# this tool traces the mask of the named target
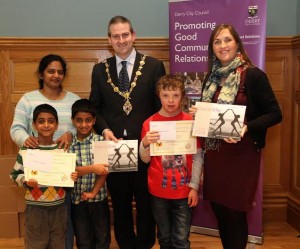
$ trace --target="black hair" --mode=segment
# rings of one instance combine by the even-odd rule
[[[80,99],[76,101],[75,101],[73,105],[72,106],[72,119],[74,119],[77,113],[80,112],[90,113],[93,117],[94,119],[96,116],[96,109],[94,105],[90,100],[86,99]]]
[[[56,120],[57,124],[58,122],[58,115],[56,109],[52,106],[48,104],[41,104],[37,106],[36,107],[33,112],[33,122],[35,123],[37,119],[39,114],[42,113],[48,113],[53,115]]]
[[[63,70],[65,76],[66,74],[67,69],[66,67],[66,63],[64,59],[60,56],[55,54],[49,54],[45,56],[41,59],[41,60],[39,64],[38,70],[39,80],[39,89],[43,89],[44,83],[43,79],[42,77],[44,72],[48,65],[54,61],[57,61],[61,63]]]

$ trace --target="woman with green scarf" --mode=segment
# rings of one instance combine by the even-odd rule
[[[223,104],[246,105],[246,112],[241,134],[241,140],[237,142],[234,138],[216,139],[203,139],[203,147],[205,151],[204,174],[204,198],[210,201],[212,209],[217,219],[221,239],[224,249],[245,249],[247,245],[248,230],[247,213],[253,206],[260,172],[261,160],[261,150],[265,145],[266,129],[282,121],[282,115],[278,103],[265,73],[257,67],[253,66],[245,51],[239,35],[231,25],[223,24],[216,27],[212,33],[209,41],[208,54],[209,63],[208,72],[204,81],[202,92],[202,101]]]

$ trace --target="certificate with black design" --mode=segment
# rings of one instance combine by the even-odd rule
[[[240,132],[241,133],[244,121],[246,106],[240,105],[233,105],[201,102],[196,103],[197,110],[192,134],[195,136],[204,137],[215,138],[217,139],[232,138],[239,141],[241,138]]]
[[[100,163],[101,164],[108,164],[109,166],[108,168],[109,172],[119,172],[138,171],[138,140],[120,140],[116,143],[113,141],[95,141],[93,144],[94,164]]]

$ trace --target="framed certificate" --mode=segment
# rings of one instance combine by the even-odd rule
[[[194,121],[192,120],[186,120],[182,121],[150,121],[150,130],[154,130],[160,132],[160,140],[156,143],[150,144],[150,156],[172,155],[191,154],[196,154],[197,148],[196,137],[191,135]]]
[[[195,136],[215,138],[219,139],[228,138],[233,138],[237,140],[241,140],[240,133],[243,126],[246,108],[246,106],[238,105],[232,105],[212,103],[202,102],[196,102],[197,111],[195,117],[195,121],[192,134]]]

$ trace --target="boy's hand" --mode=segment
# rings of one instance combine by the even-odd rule
[[[29,136],[24,142],[23,146],[29,148],[37,148],[38,146],[38,138],[33,136]]]
[[[191,189],[188,195],[188,203],[189,207],[193,207],[197,205],[198,203],[198,193],[195,189]]]
[[[37,180],[33,179],[29,179],[28,181],[24,181],[25,184],[29,187],[33,188],[37,186],[38,184]]]
[[[85,201],[87,201],[87,200],[95,198],[95,194],[94,194],[91,192],[83,192],[81,196],[81,199]]]
[[[108,168],[108,164],[94,164],[94,166],[93,164],[94,168],[93,172],[98,175],[107,175],[109,173]]]
[[[147,148],[151,143],[155,143],[160,139],[160,135],[158,131],[148,131],[142,141],[144,148]]]
[[[76,171],[71,173],[71,178],[74,182],[77,181],[78,177],[78,172]]]

